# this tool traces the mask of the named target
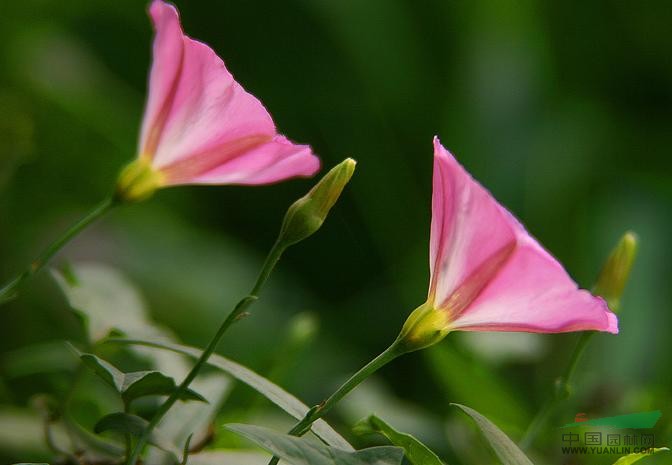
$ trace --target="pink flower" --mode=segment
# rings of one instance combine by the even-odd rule
[[[266,184],[297,176],[312,176],[319,168],[319,160],[307,145],[296,145],[277,133],[273,120],[260,101],[242,88],[228,71],[223,62],[210,47],[187,36],[182,31],[177,10],[171,5],[160,0],[153,0],[149,10],[156,32],[153,48],[153,62],[150,75],[148,95],[139,144],[139,158],[122,173],[117,190],[122,197],[134,200],[145,197],[159,187],[183,184]]]
[[[413,312],[404,326],[401,336],[414,341],[411,345],[425,346],[436,342],[452,330],[477,331],[519,331],[549,333],[588,330],[618,332],[617,318],[608,308],[604,300],[580,289],[563,268],[525,229],[517,219],[494,199],[492,195],[472,178],[435,137],[430,260],[431,277],[427,302]]]

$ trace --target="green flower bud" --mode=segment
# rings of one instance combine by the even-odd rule
[[[142,201],[148,198],[160,187],[164,184],[164,176],[161,172],[156,170],[151,166],[151,162],[146,157],[140,157],[127,165],[122,170],[118,179],[115,194],[115,199],[122,203],[129,203]]]
[[[447,311],[443,310],[435,309],[430,302],[426,302],[411,313],[404,324],[395,344],[404,352],[410,352],[424,348],[440,342],[450,331],[450,328]]]
[[[354,172],[356,164],[355,160],[348,158],[333,168],[303,197],[290,206],[284,218],[278,241],[286,246],[297,243],[315,233],[321,226],[330,210],[336,202]]]
[[[601,296],[606,300],[609,307],[613,312],[617,312],[620,305],[620,299],[629,276],[636,256],[638,245],[638,239],[635,233],[631,232],[626,232],[612,251],[601,271],[593,291],[597,295]]]

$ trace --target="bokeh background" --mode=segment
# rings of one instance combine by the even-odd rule
[[[427,286],[432,154],[431,137],[438,134],[445,146],[560,259],[582,287],[590,287],[611,247],[625,230],[635,230],[641,239],[640,253],[622,305],[620,336],[596,336],[580,368],[574,397],[558,411],[530,453],[540,463],[611,463],[615,457],[562,457],[559,427],[581,411],[597,417],[661,408],[664,415],[656,430],[656,445],[672,444],[670,354],[672,239],[672,9],[667,1],[617,2],[339,0],[231,1],[176,1],[187,33],[212,45],[237,79],[266,104],[282,132],[297,141],[311,144],[327,169],[349,155],[359,160],[356,176],[320,232],[287,252],[253,314],[230,332],[220,350],[269,376],[308,403],[315,403],[390,342],[411,310],[424,301]],[[7,1],[0,3],[0,276],[5,280],[24,266],[47,243],[109,192],[122,165],[133,158],[144,99],[152,33],[143,1]],[[68,246],[55,263],[93,261],[117,269],[136,285],[155,319],[188,343],[203,346],[229,307],[247,290],[275,236],[286,207],[313,185],[310,179],[260,187],[185,187],[163,191],[147,202],[115,211]],[[350,424],[373,410],[431,445],[449,463],[483,463],[492,459],[481,440],[449,402],[459,402],[480,410],[517,440],[551,391],[553,380],[567,361],[578,335],[454,335],[433,349],[394,361],[329,418],[347,436]],[[48,272],[44,272],[18,300],[0,309],[1,412],[25,412],[35,393],[63,391],[71,365],[54,355],[48,376],[40,372],[63,339],[81,340],[83,329]],[[43,448],[0,438],[0,457],[7,462],[44,457]],[[243,420],[251,392],[235,390],[221,415]],[[375,443],[377,439],[348,436],[361,446]],[[649,463],[672,463],[658,456]]]

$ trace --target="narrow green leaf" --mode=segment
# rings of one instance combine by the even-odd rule
[[[613,465],[630,465],[644,458],[649,457],[660,452],[670,451],[666,446],[661,448],[652,448],[644,452],[636,453],[629,454],[618,459]]]
[[[263,395],[273,403],[298,420],[302,419],[308,411],[308,407],[290,393],[248,368],[217,354],[213,354],[209,359],[208,364],[223,371],[242,382]],[[109,339],[108,342],[147,346],[171,351],[197,358],[201,355],[202,351],[192,347],[168,342],[121,339]],[[313,424],[312,431],[326,443],[344,450],[354,450],[349,443],[324,421],[320,419]]]
[[[384,435],[396,446],[402,447],[408,460],[415,465],[444,465],[438,456],[425,445],[411,435],[397,431],[384,421],[375,415],[371,415],[357,423],[353,429],[357,434],[380,433]]]
[[[473,419],[487,441],[488,442],[503,465],[533,465],[529,459],[507,435],[501,431],[498,427],[485,417],[476,411],[463,405],[453,403],[452,405],[457,407]]]
[[[92,354],[80,354],[81,359],[85,365],[93,370],[98,376],[115,389],[122,397],[125,403],[129,403],[134,400],[141,397],[153,395],[168,395],[175,391],[177,387],[175,380],[171,377],[165,375],[157,371],[153,370],[124,373],[106,361]],[[195,400],[207,402],[205,398],[192,390],[189,389],[181,395],[182,400]]]
[[[233,424],[227,424],[226,428],[252,441],[264,449],[293,465],[400,465],[403,458],[403,449],[391,446],[374,447],[357,451],[347,451],[303,438],[279,433],[269,429],[253,425]]]
[[[97,422],[94,428],[94,432],[98,434],[105,432],[112,432],[124,434],[130,434],[136,437],[141,436],[148,424],[147,420],[132,414],[120,412],[107,415]],[[155,429],[150,436],[149,443],[167,452],[172,452],[177,458],[177,452],[174,446],[170,442],[163,439],[160,431]]]

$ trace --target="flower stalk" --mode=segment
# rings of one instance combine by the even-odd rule
[[[351,159],[346,159],[327,173],[306,195],[290,206],[286,214],[277,239],[266,258],[255,283],[248,295],[238,302],[225,319],[212,339],[191,370],[175,391],[160,406],[150,421],[127,458],[126,465],[136,464],[152,432],[161,420],[194,380],[215,350],[229,327],[245,315],[248,308],[257,300],[262,289],[286,249],[316,232],[321,226],[354,172],[355,162]],[[374,372],[382,364],[372,368]],[[336,403],[340,397],[331,402]],[[312,423],[315,419],[305,421]],[[361,379],[354,386],[359,383]]]
[[[6,284],[0,290],[0,305],[5,303],[15,297],[22,286],[35,275],[39,273],[60,250],[75,237],[94,222],[102,217],[119,203],[114,197],[107,197],[97,205],[86,215],[76,223],[69,228],[65,233],[52,243],[31,263],[29,267]]]
[[[214,352],[222,338],[231,325],[240,319],[246,311],[258,298],[259,294],[288,245],[278,242],[274,245],[265,260],[261,270],[253,287],[249,294],[238,302],[230,312],[219,328],[214,336],[193,367],[178,387],[161,405],[149,422],[143,433],[138,439],[132,451],[127,458],[126,465],[132,465],[136,464],[153,430],[187,389]]]
[[[403,338],[399,336],[389,347],[354,374],[334,392],[331,396],[321,403],[312,407],[306,414],[287,434],[295,436],[301,436],[310,430],[312,424],[325,415],[342,399],[355,388],[371,375],[387,364],[401,355],[408,352],[403,343]],[[270,460],[269,465],[277,465],[279,458],[275,456]]]

